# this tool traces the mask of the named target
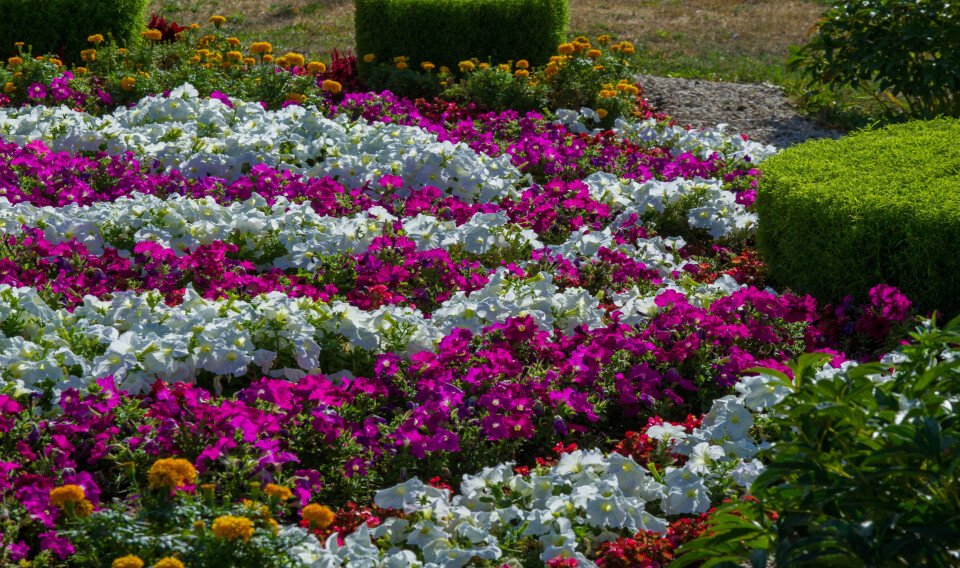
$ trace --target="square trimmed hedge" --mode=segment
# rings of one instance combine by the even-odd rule
[[[458,63],[474,57],[496,63],[526,59],[533,65],[543,65],[556,52],[557,46],[565,41],[569,14],[568,0],[356,0],[355,26],[356,42],[362,73],[370,67],[362,63],[362,57],[370,52],[376,55],[375,63],[390,62],[397,56],[407,56],[410,68],[418,68],[421,62],[430,61],[439,67],[445,65],[455,70]]]
[[[90,35],[101,34],[106,38],[112,35],[121,45],[132,42],[144,27],[144,14],[148,0],[0,0],[0,53],[4,58],[16,54],[15,42],[21,41],[33,46],[32,55],[54,54],[62,56],[65,63],[80,61],[80,51],[94,46],[86,41]]]

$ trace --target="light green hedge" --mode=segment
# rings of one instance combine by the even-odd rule
[[[809,293],[824,301],[840,301],[847,293],[862,301],[871,287],[881,282],[898,287],[922,309],[941,309],[951,316],[960,313],[960,121],[953,119],[913,122],[855,134],[836,140],[811,141],[788,149],[762,163],[756,206],[759,217],[757,245],[773,276],[780,283],[802,293]]]
[[[144,16],[147,0],[0,0],[0,54],[6,57],[16,54],[14,43],[21,41],[33,46],[33,55],[52,54],[62,54],[65,62],[76,62],[80,60],[79,51],[93,47],[86,39],[93,34],[111,35],[121,44],[132,41],[144,27]]]
[[[363,73],[367,67],[361,58],[368,53],[376,54],[377,62],[392,62],[395,56],[406,56],[411,67],[418,68],[421,62],[429,61],[438,66],[445,65],[455,70],[458,63],[474,57],[496,63],[525,59],[534,65],[544,64],[556,52],[557,46],[565,41],[565,32],[569,17],[567,0],[356,0],[355,26],[357,49]]]

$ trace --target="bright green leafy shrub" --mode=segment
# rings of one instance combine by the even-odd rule
[[[792,47],[787,68],[800,71],[808,80],[808,86],[825,86],[835,91],[845,87],[876,89],[875,95],[879,102],[887,105],[898,104],[891,95],[900,95],[906,100],[910,114],[931,118],[938,115],[960,116],[960,5],[952,0],[845,0],[825,13],[809,43],[802,47]]]
[[[357,50],[360,55],[375,53],[379,61],[389,61],[398,56],[405,56],[414,62],[427,61],[454,69],[460,61],[475,57],[500,62],[525,59],[536,65],[545,63],[565,39],[565,30],[569,17],[567,0],[357,0],[356,5],[355,26]],[[361,62],[360,71],[365,74],[369,66]]]
[[[960,317],[941,330],[928,322],[911,335],[912,342],[887,361],[830,372],[816,371],[818,354],[805,355],[793,367],[795,379],[779,376],[794,391],[775,407],[782,437],[769,452],[768,469],[750,486],[757,503],[734,503],[721,507],[714,516],[710,535],[689,545],[678,566],[709,558],[703,566],[734,565],[748,556],[743,544],[755,549],[749,554],[754,566],[763,566],[770,551],[778,567],[834,566],[841,567],[956,567],[960,550],[960,415],[956,412],[960,396]]]
[[[883,282],[901,289],[921,310],[940,309],[952,316],[960,312],[960,257],[957,253],[960,238],[960,120],[942,119],[927,122],[919,121],[856,134],[841,139],[809,142],[788,149],[764,162],[755,206],[760,218],[756,241],[773,278],[801,293],[809,293],[824,301],[841,301],[848,293],[863,301],[870,288]]]
[[[14,42],[25,42],[33,46],[32,52],[37,55],[48,53],[56,54],[64,58],[64,62],[79,62],[80,51],[93,47],[86,39],[93,34],[111,36],[120,44],[132,42],[144,26],[144,12],[147,2],[142,0],[0,0],[0,52],[9,55],[16,54]]]

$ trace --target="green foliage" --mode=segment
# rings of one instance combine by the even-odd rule
[[[430,61],[439,66],[455,67],[461,61],[476,57],[495,61],[528,60],[533,64],[545,63],[564,39],[569,16],[567,0],[358,0],[356,4],[355,29],[358,55],[373,53],[382,61],[405,55],[413,62]],[[360,71],[365,74],[370,68],[361,61]]]
[[[39,54],[48,53],[63,55],[65,62],[78,62],[80,51],[91,47],[87,40],[89,36],[96,34],[111,36],[121,44],[131,44],[144,24],[144,12],[147,0],[0,0],[0,53],[13,55],[15,42],[26,42],[33,46],[32,52]]]
[[[677,567],[710,558],[705,567],[749,559],[761,567],[771,551],[778,567],[835,566],[864,567],[910,566],[955,567],[960,528],[960,421],[955,409],[960,397],[960,317],[941,330],[929,321],[911,335],[912,342],[888,363],[867,364],[834,373],[815,372],[816,356],[806,356],[794,365],[793,393],[775,407],[782,430],[781,439],[769,452],[770,464],[750,488],[758,503],[724,505],[714,516],[712,535],[689,544]],[[741,540],[755,550],[748,553]]]
[[[801,293],[809,293],[823,301],[840,302],[848,292],[863,301],[870,288],[883,282],[901,289],[922,310],[939,309],[952,316],[960,312],[960,299],[955,292],[960,286],[960,258],[954,252],[960,238],[960,210],[955,206],[960,195],[960,151],[955,142],[960,134],[960,120],[942,119],[927,122],[917,121],[859,133],[837,140],[812,141],[787,149],[758,166],[762,172],[755,206],[760,218],[756,241],[773,278]]]
[[[948,0],[845,0],[826,12],[810,42],[802,47],[791,47],[791,56],[787,62],[788,69],[801,71],[808,81],[808,86],[826,86],[835,91],[848,87],[876,88],[877,101],[901,105],[891,95],[900,95],[906,100],[909,114],[930,118],[942,114],[960,117],[960,5]]]

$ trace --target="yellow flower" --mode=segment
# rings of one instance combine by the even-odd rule
[[[376,56],[372,53],[369,53],[365,55],[364,54],[363,61],[367,63],[371,63],[375,60]]]
[[[88,42],[90,42],[96,44],[103,43],[101,42],[105,41],[104,36],[101,34],[95,34],[88,37]]]
[[[199,24],[193,23],[191,25],[190,23],[189,29],[194,30],[200,29],[199,28]]]
[[[587,52],[587,56],[591,58],[597,58],[601,56],[601,51],[596,49],[592,49],[588,51]]]
[[[221,68],[225,69],[229,69],[233,67],[233,64],[229,61],[225,61],[220,64]]]
[[[55,64],[58,68],[63,66],[62,61],[56,58],[50,58],[49,61]]]
[[[487,69],[489,68],[489,64],[485,62],[484,63],[480,63],[478,66],[478,69],[483,70]]]
[[[431,62],[427,61],[423,61],[420,66],[423,70],[429,71],[435,68],[435,65]]]
[[[162,33],[158,30],[145,30],[140,33],[141,37],[142,37],[148,40],[154,41],[158,41],[162,39]]]
[[[511,70],[510,64],[501,64],[497,68],[501,71],[510,72]]]
[[[238,62],[243,59],[243,54],[238,51],[228,51],[225,55],[227,59]]]
[[[472,71],[476,68],[475,64],[471,61],[467,60],[468,61],[462,61],[458,64],[460,71],[465,73]]]
[[[111,564],[111,568],[141,568],[144,566],[144,562],[138,557],[134,555],[129,555],[115,559]]]
[[[401,61],[396,63],[396,68],[399,69],[406,69],[408,66],[406,62],[405,61]]]
[[[83,500],[78,501],[74,507],[74,514],[79,518],[86,518],[94,512],[94,507],[92,503],[85,499],[81,499]]]
[[[584,36],[577,36],[574,40],[574,42],[584,43],[588,43],[588,39]]]
[[[601,119],[607,116],[608,112],[604,109],[599,107],[596,111],[598,115]]]
[[[278,57],[275,61],[276,65],[285,68],[287,67],[287,61],[285,57],[281,56],[282,57]]]
[[[271,497],[277,497],[281,500],[286,500],[292,497],[292,492],[289,488],[276,485],[277,484],[267,483],[263,490],[264,494]]]
[[[202,61],[202,59],[201,58],[197,56],[194,56],[190,58],[190,60],[191,62],[198,63]]]
[[[235,37],[231,37],[226,39],[226,41],[228,45],[233,46],[235,47],[240,45],[241,43],[239,39]]]
[[[631,54],[635,53],[635,49],[632,43],[626,41],[622,41],[620,46],[622,53],[627,54]]]
[[[23,41],[19,42],[15,42],[14,45],[16,47],[21,47],[25,45],[25,42],[21,42]]]
[[[193,483],[197,477],[197,473],[193,466],[188,460],[180,458],[164,458],[158,460],[153,464],[148,472],[148,480],[149,484],[152,489],[157,489],[161,487],[166,487],[171,489]]]
[[[407,57],[405,56],[396,56],[398,57],[394,57],[393,62],[396,63],[401,62],[405,62],[407,61]]]
[[[266,63],[270,63],[274,61],[274,59],[272,55],[267,54],[262,56],[262,60]]]
[[[559,71],[559,67],[554,63],[550,63],[545,69],[545,72],[549,77]]]
[[[448,74],[450,73],[450,69],[446,66],[441,66],[440,68],[440,72],[443,74]]]
[[[607,34],[603,34],[597,38],[598,43],[602,45],[606,45],[610,43],[611,39],[611,37]]]
[[[588,42],[584,42],[574,41],[573,44],[575,53],[581,53],[586,50],[590,48],[590,44]]]
[[[215,537],[226,540],[230,542],[239,538],[243,538],[244,542],[248,542],[253,535],[254,530],[253,523],[249,518],[240,516],[241,517],[230,516],[228,515],[219,517],[213,521],[212,531]]]
[[[284,55],[283,57],[286,61],[288,65],[296,67],[303,67],[305,64],[305,60],[304,56],[297,53],[292,53],[292,52]]]
[[[199,56],[203,57],[207,57],[211,54],[210,50],[206,49],[201,49],[196,52]]]
[[[96,60],[96,55],[97,51],[94,49],[89,49],[81,51],[81,57],[83,61],[90,61],[92,62]]]
[[[245,65],[250,66],[252,66],[256,64],[256,60],[253,58],[244,58],[242,61]]]
[[[177,559],[172,557],[166,557],[161,559],[154,563],[153,568],[185,568],[183,563]]]
[[[278,535],[279,533],[279,524],[275,519],[271,518],[267,520],[268,527],[269,526],[271,531],[274,535]]]
[[[250,50],[251,54],[259,54],[264,55],[272,52],[272,45],[268,42],[255,42],[250,46]]]
[[[77,67],[75,70],[76,73],[80,75],[84,75],[89,71],[84,67]]]
[[[292,92],[286,95],[286,101],[293,101],[299,103],[303,101],[305,97],[304,95],[296,92]]]
[[[339,93],[342,89],[342,85],[336,81],[330,80],[326,80],[321,83],[321,88],[334,94]]]
[[[310,504],[305,507],[301,513],[302,517],[306,520],[320,528],[326,528],[332,524],[335,519],[335,515],[332,510],[325,506],[317,504]]]
[[[117,53],[123,55],[123,54],[127,54],[129,51],[125,48],[118,48],[117,51]]]
[[[599,93],[600,98],[607,98],[614,97],[618,94],[617,93],[616,91],[608,90],[601,90]]]
[[[525,69],[518,69],[514,74],[517,78],[528,77],[529,75],[529,71]]]
[[[528,61],[526,60],[518,60],[515,65],[517,69],[529,69],[530,66]]]
[[[69,502],[78,502],[85,499],[85,492],[81,486],[71,484],[53,489],[48,493],[52,504],[59,506]]]
[[[326,73],[326,66],[323,62],[312,61],[305,66],[309,72],[314,73]]]
[[[570,43],[565,43],[558,46],[558,52],[562,55],[568,55],[572,54],[575,50],[574,45]]]
[[[14,66],[15,65],[19,65],[23,63],[23,59],[19,57],[15,56],[14,57],[10,57],[8,60],[8,65]]]
[[[213,23],[215,27],[219,29],[226,21],[225,17],[218,15],[212,15],[208,20],[208,22]]]
[[[621,50],[621,46],[619,44],[615,44],[610,46],[610,50],[615,53],[620,51]]]

